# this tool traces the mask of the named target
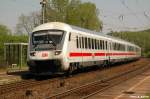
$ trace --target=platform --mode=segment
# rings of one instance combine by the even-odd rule
[[[147,71],[139,75],[138,75],[135,77],[120,84],[109,89],[104,91],[101,93],[99,93],[89,98],[92,99],[150,99],[150,70],[147,70]]]

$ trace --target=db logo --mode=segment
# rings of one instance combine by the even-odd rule
[[[42,53],[42,57],[48,57],[48,53]]]

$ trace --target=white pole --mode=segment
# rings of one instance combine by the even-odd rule
[[[22,44],[20,44],[21,48],[20,53],[21,51],[20,60],[21,58],[20,66],[20,70],[22,66]]]

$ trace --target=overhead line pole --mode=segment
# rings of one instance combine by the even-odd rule
[[[46,22],[46,2],[47,4],[46,0],[44,0],[40,2],[41,6],[42,6],[41,17],[42,18],[41,21],[42,24]]]

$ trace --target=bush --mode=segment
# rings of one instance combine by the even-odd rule
[[[150,58],[150,51],[146,53],[143,55],[148,58]]]

